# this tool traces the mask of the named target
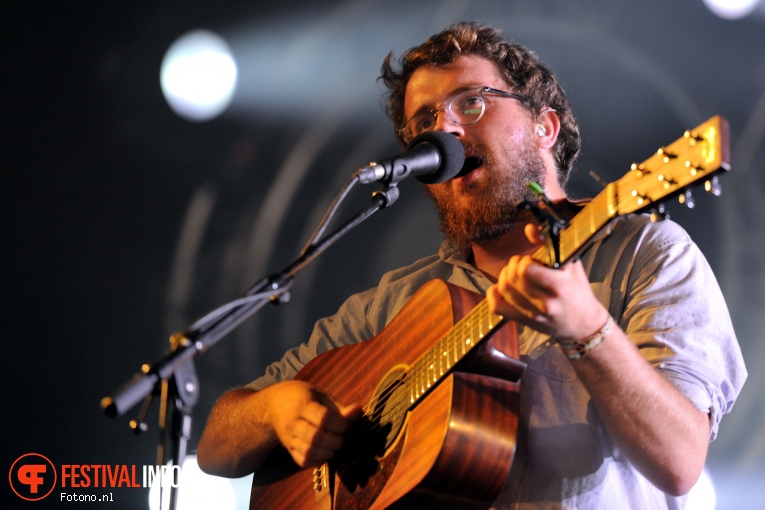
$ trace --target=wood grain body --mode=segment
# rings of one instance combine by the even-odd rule
[[[250,509],[381,508],[416,505],[425,508],[441,508],[450,503],[463,508],[487,508],[501,489],[512,462],[517,424],[518,382],[458,371],[463,364],[456,364],[407,411],[403,427],[392,443],[372,459],[352,440],[350,446],[338,454],[340,459],[321,469],[299,469],[283,448],[278,448],[253,478]],[[332,350],[315,358],[300,371],[296,379],[308,381],[343,404],[358,402],[373,408],[381,382],[402,373],[432,352],[446,334],[454,330],[455,323],[482,303],[481,296],[435,279],[422,287],[380,335],[365,342]],[[496,326],[486,340],[477,340],[515,360],[518,356],[517,336],[514,325]],[[373,461],[374,465],[368,472],[344,461],[355,456]],[[465,355],[472,372],[480,372],[480,349]],[[519,373],[507,375],[517,381]]]

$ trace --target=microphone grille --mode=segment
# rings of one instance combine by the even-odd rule
[[[435,147],[439,154],[441,159],[441,163],[438,169],[434,173],[419,175],[415,178],[424,184],[434,184],[444,182],[458,175],[464,165],[465,157],[464,147],[456,136],[442,131],[427,131],[414,138],[408,146],[408,150],[423,143],[429,144]]]

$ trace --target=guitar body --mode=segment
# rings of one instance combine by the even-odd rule
[[[366,438],[362,435],[337,454],[338,460],[315,469],[300,469],[283,448],[276,449],[263,468],[254,474],[250,509],[362,509],[417,505],[426,508],[488,508],[501,489],[509,471],[515,449],[520,368],[512,363],[518,356],[517,335],[514,325],[495,328],[490,337],[455,367],[460,371],[463,365],[474,373],[451,371],[411,409],[407,409],[398,422],[385,424],[385,432]],[[430,350],[468,312],[482,300],[481,296],[435,279],[422,287],[380,335],[365,342],[332,350],[315,358],[298,373],[296,379],[308,381],[343,404],[355,402],[368,403],[370,409],[387,410],[385,400],[391,394],[383,389],[395,387],[396,377]],[[505,379],[481,374],[504,375]]]

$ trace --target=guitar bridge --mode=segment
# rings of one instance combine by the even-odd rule
[[[320,466],[313,469],[313,488],[316,492],[329,494],[330,471],[329,473],[328,463],[324,463],[324,464]]]

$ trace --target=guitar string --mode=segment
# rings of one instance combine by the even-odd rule
[[[405,404],[405,398],[394,398],[395,391],[400,388],[409,389],[407,393],[411,393],[411,386],[417,383],[418,373],[422,372],[423,361],[430,353],[447,349],[451,339],[458,331],[458,326],[465,323],[471,314],[464,318],[446,335],[439,340],[431,350],[427,352],[412,364],[399,378],[387,385],[384,390],[365,406],[365,414],[370,418],[371,422],[365,422],[365,426],[358,433],[374,432],[382,428],[383,421],[393,416],[400,418],[402,408]],[[374,412],[369,412],[375,404]],[[393,402],[393,405],[385,405],[389,402]]]
[[[492,322],[487,302],[484,300],[461,320],[428,351],[415,361],[408,369],[403,372],[401,377],[392,382],[375,398],[364,407],[365,416],[371,418],[355,431],[352,438],[356,439],[363,434],[377,432],[382,429],[383,425],[389,423],[388,419],[394,417],[399,420],[436,385],[438,381],[450,373],[456,364],[477,344],[471,337],[478,336],[482,341],[496,327],[497,323]],[[427,366],[436,364],[425,362],[430,354],[431,358],[436,352],[442,352],[447,358],[445,371],[441,367],[438,374],[430,372]],[[413,395],[408,400],[402,397],[394,398],[397,388],[407,388],[406,394]],[[419,383],[422,372],[426,372],[424,376],[431,383],[421,387]],[[483,333],[482,322],[486,321],[486,334]],[[374,403],[379,403],[371,414],[369,413]],[[449,353],[454,353],[454,361],[448,359]],[[456,352],[462,344],[462,353]],[[439,355],[439,366],[443,359]],[[392,406],[384,404],[388,402],[393,402]],[[465,330],[473,334],[466,335]],[[481,328],[476,333],[476,326]],[[459,338],[464,339],[454,343]]]

